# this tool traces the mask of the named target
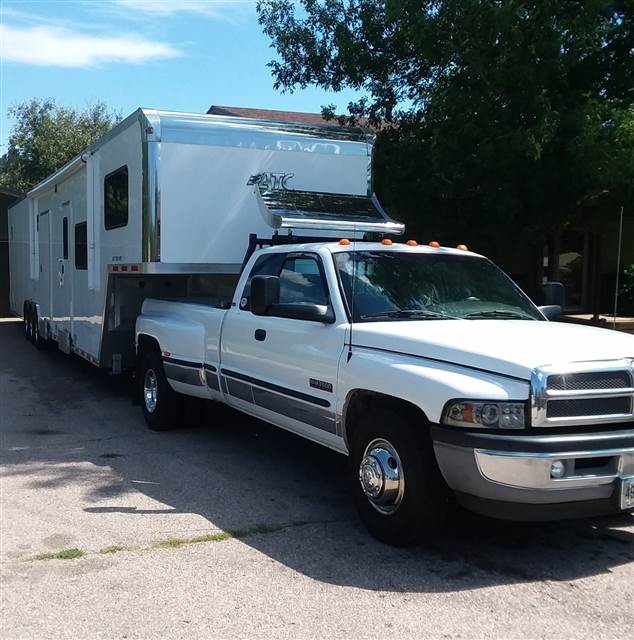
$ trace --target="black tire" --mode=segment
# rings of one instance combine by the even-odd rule
[[[147,425],[151,430],[160,431],[170,430],[179,427],[182,417],[183,396],[175,392],[170,386],[165,375],[162,360],[157,352],[150,352],[143,355],[138,371],[138,381],[141,407]],[[156,393],[153,402],[151,397],[147,395],[147,389],[152,388],[155,383]]]
[[[350,443],[349,474],[354,500],[361,519],[371,534],[380,541],[395,546],[406,546],[415,544],[442,529],[448,515],[450,492],[439,470],[428,434],[420,417],[408,413],[381,407],[376,407],[366,414],[355,427]],[[385,484],[373,501],[364,491],[360,477],[361,463],[369,452],[389,452],[390,456],[381,458],[386,469],[385,462],[394,470],[395,476],[404,480],[392,483],[392,495],[395,485],[399,487],[396,497],[384,504],[376,504],[382,499],[386,499]],[[377,456],[367,456],[371,459],[365,469],[370,471],[371,478]]]
[[[31,335],[30,340],[33,345],[39,350],[44,350],[46,346],[47,342],[41,335],[39,329],[39,323],[37,311],[37,307],[33,304],[31,315]]]
[[[24,318],[24,335],[26,339],[30,342],[32,339],[31,305],[29,302],[25,302],[24,305],[23,320]]]

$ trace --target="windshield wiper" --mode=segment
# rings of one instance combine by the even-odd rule
[[[527,314],[510,311],[494,310],[487,311],[483,311],[470,313],[465,316],[468,320],[469,318],[474,319],[478,318],[485,319],[489,318],[490,319],[502,318],[511,319],[523,319],[534,320],[535,318]]]
[[[385,311],[369,314],[360,315],[361,320],[369,319],[388,318],[405,318],[418,317],[426,319],[460,319],[456,317],[433,311],[418,309],[406,309],[402,310]]]

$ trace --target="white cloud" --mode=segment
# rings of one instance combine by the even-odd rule
[[[178,57],[182,53],[168,44],[150,40],[133,34],[120,36],[88,35],[75,30],[54,26],[39,26],[16,28],[5,24],[0,26],[0,60],[34,65],[83,68],[96,66],[106,63],[125,63],[140,64],[150,61]]]
[[[237,13],[245,9],[253,9],[256,0],[113,0],[114,4],[129,9],[160,17],[171,16],[178,13],[186,13],[202,15],[208,17],[225,19],[233,17]]]

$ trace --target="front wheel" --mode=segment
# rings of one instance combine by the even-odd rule
[[[182,397],[171,388],[164,372],[162,360],[157,353],[148,353],[143,358],[138,370],[138,375],[140,402],[145,420],[151,430],[162,431],[176,428],[181,418],[179,414],[182,406]]]
[[[357,425],[350,442],[349,471],[354,500],[360,516],[367,528],[374,537],[388,544],[399,546],[415,544],[425,537],[438,531],[444,523],[448,512],[449,492],[436,462],[431,443],[426,437],[425,425],[405,412],[377,407],[364,417],[363,422]]]

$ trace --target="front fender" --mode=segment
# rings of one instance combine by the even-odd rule
[[[451,399],[462,398],[523,401],[529,397],[529,381],[504,376],[458,365],[433,361],[418,357],[358,347],[353,350],[352,358],[348,361],[345,353],[340,364],[338,415],[345,415],[346,405],[356,390],[375,392],[408,402],[418,407],[427,417],[430,422],[440,423],[444,406]]]

